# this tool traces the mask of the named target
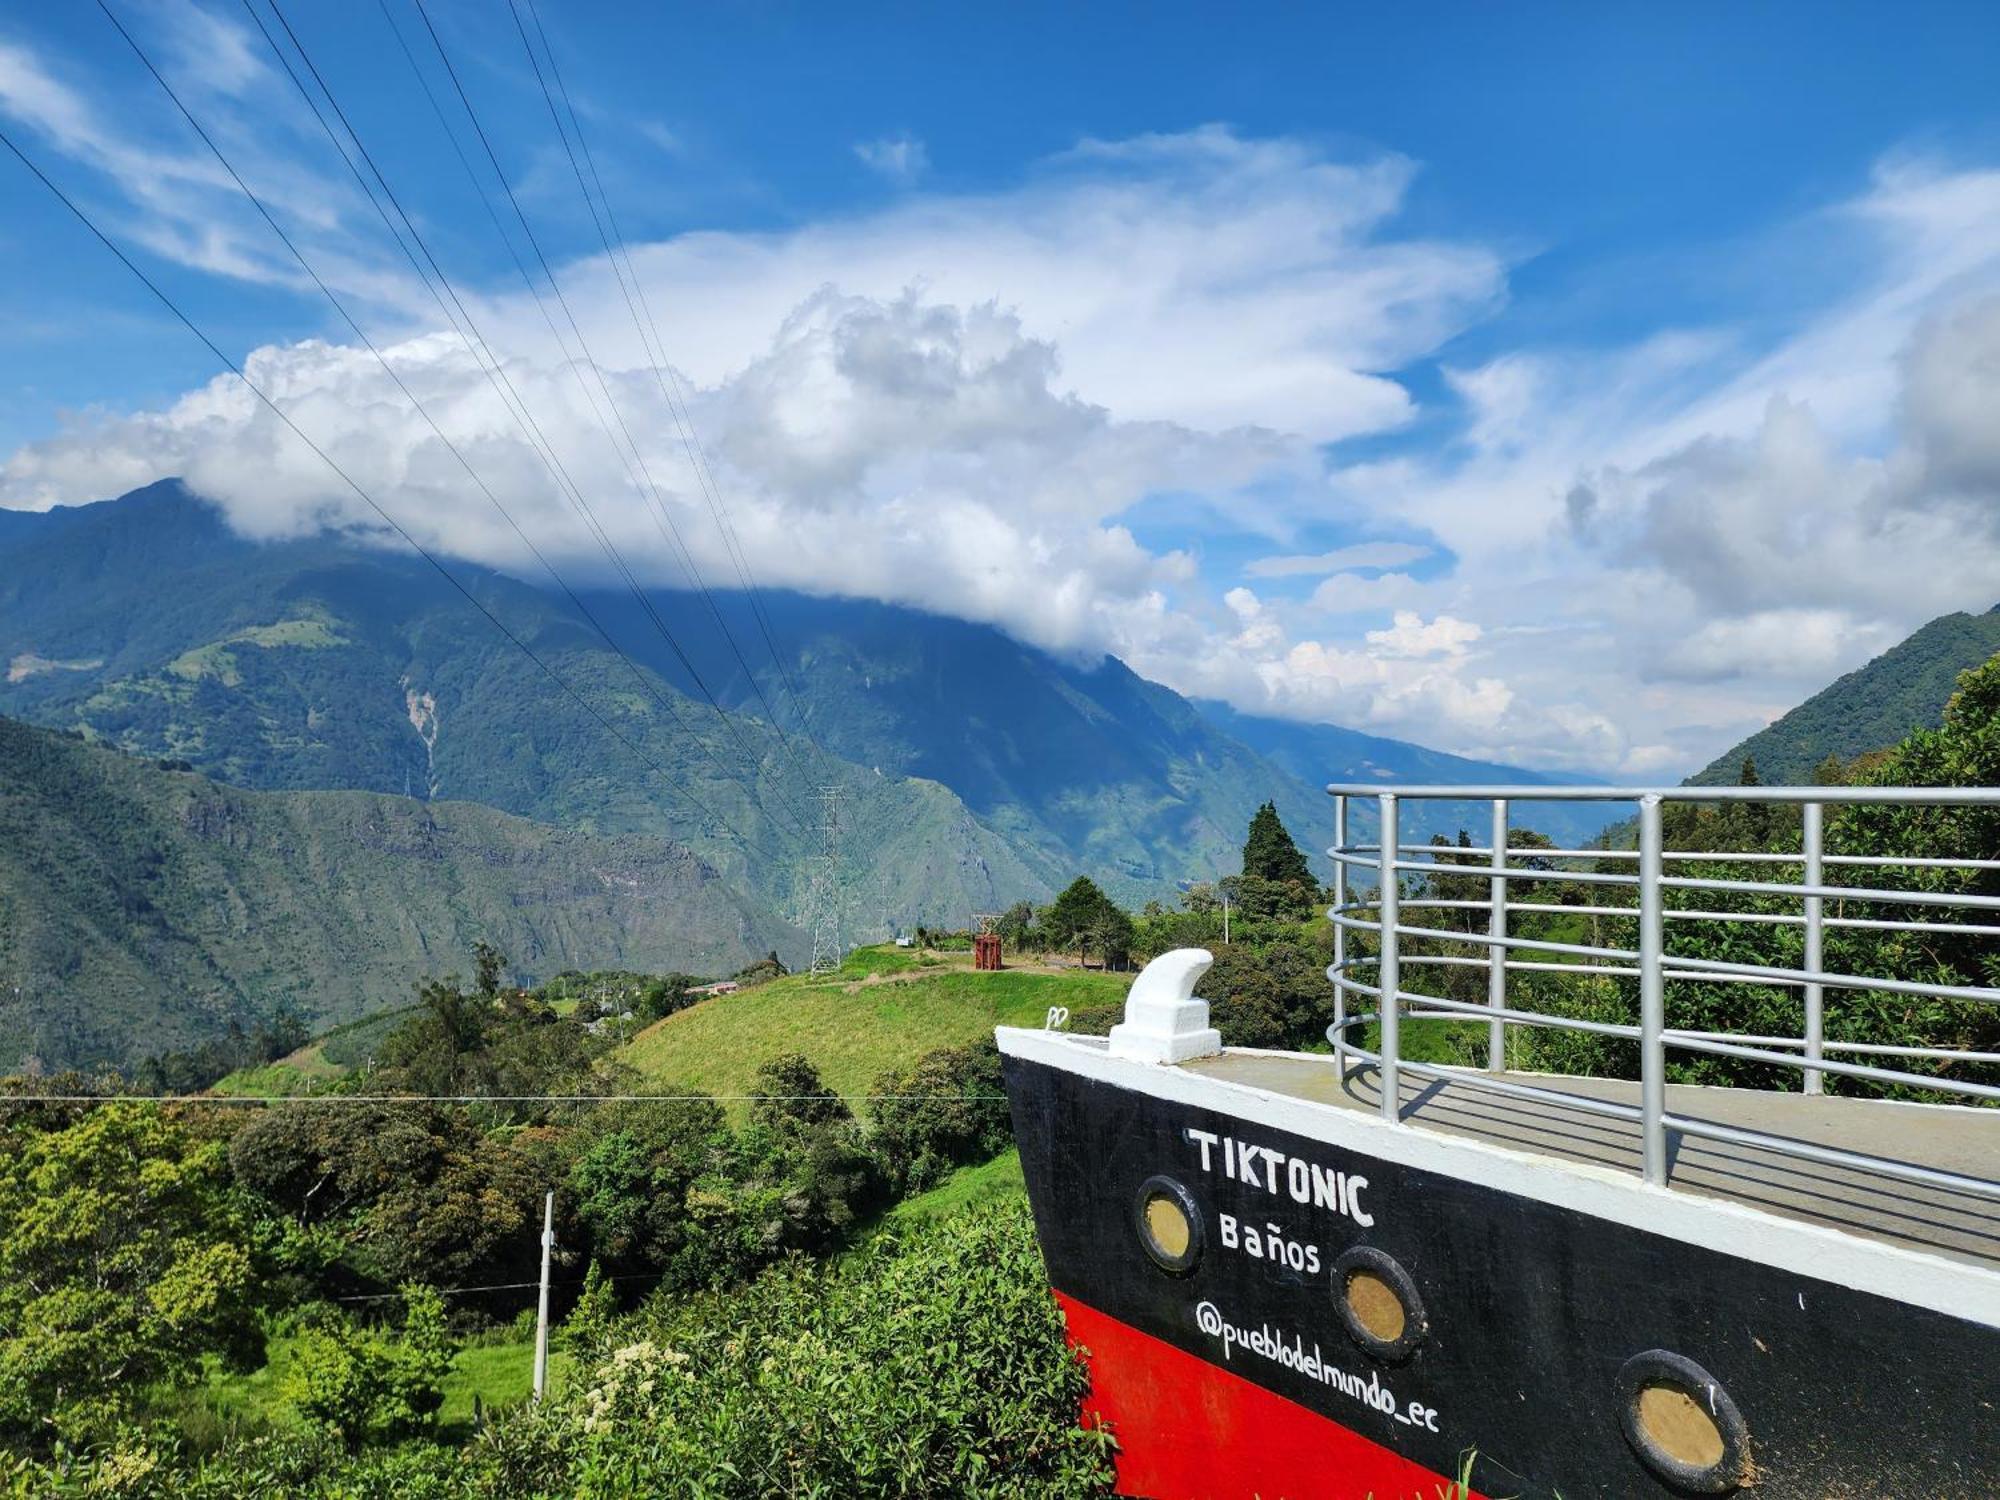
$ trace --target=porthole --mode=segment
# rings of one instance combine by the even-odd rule
[[[1660,1349],[1633,1356],[1619,1371],[1621,1418],[1625,1437],[1645,1465],[1666,1482],[1696,1494],[1727,1494],[1745,1484],[1749,1468],[1747,1426],[1727,1390],[1699,1365],[1681,1355]]]
[[[1162,1270],[1177,1276],[1189,1274],[1199,1261],[1204,1245],[1203,1220],[1198,1206],[1186,1186],[1166,1176],[1154,1176],[1142,1184],[1134,1201],[1135,1228],[1144,1252]]]
[[[1423,1303],[1412,1277],[1398,1261],[1374,1247],[1360,1246],[1348,1250],[1334,1262],[1332,1288],[1336,1308],[1344,1327],[1356,1344],[1376,1358],[1393,1363],[1407,1359],[1429,1332]]]

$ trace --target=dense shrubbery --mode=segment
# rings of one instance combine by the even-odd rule
[[[385,1453],[347,1454],[335,1435],[254,1439],[189,1462],[140,1437],[84,1461],[18,1463],[10,1488],[21,1498],[102,1493],[215,1500],[392,1496],[423,1500],[496,1495],[603,1500],[638,1495],[733,1497],[1089,1496],[1109,1493],[1111,1435],[1076,1425],[1087,1372],[1066,1345],[1025,1206],[1016,1202],[969,1213],[874,1243],[854,1261],[830,1267],[792,1260],[738,1290],[690,1299],[657,1296],[613,1332],[614,1349],[544,1409],[506,1412],[460,1451],[415,1442]]]

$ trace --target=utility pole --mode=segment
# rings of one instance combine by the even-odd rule
[[[553,1221],[553,1191],[545,1199],[545,1217],[543,1233],[537,1323],[533,1370],[533,1399],[538,1404],[543,1398],[546,1388],[551,1257],[554,1244]]]
[[[844,958],[841,941],[839,918],[839,844],[838,805],[841,794],[840,788],[830,784],[820,786],[818,793],[821,806],[821,852],[814,866],[808,904],[812,928],[812,952],[810,970],[813,975],[832,974],[838,970]]]

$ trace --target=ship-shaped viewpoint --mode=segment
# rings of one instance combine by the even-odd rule
[[[1330,1055],[1224,1048],[1197,993],[1209,954],[1179,949],[1147,966],[1109,1038],[1015,1029],[999,1032],[1017,1136],[1051,1282],[1094,1380],[1084,1420],[1111,1425],[1125,1495],[1315,1500],[1726,1495],[1932,1500],[2000,1494],[2000,1159],[2000,1057],[1959,1047],[1838,1043],[1827,1019],[1863,997],[1992,1006],[2000,991],[1826,968],[1828,934],[1866,930],[1979,939],[2000,956],[2000,899],[1975,889],[2000,861],[1827,850],[1825,810],[1846,803],[1914,808],[2000,805],[2000,790],[1862,788],[1336,788]],[[1661,834],[1666,804],[1749,800],[1798,809],[1798,853],[1720,855],[1674,851]],[[1510,849],[1509,803],[1556,796],[1636,804],[1636,849]],[[1800,1035],[1670,1028],[1671,996],[1715,984],[1771,988],[1799,1006]],[[1633,1066],[1598,1076],[1510,1071],[1508,1040],[1528,1027],[1606,1038]],[[1398,839],[1402,805],[1416,799],[1484,802],[1493,833],[1485,847],[1442,850]],[[1446,1017],[1489,1028],[1485,1067],[1416,1062],[1402,1054],[1404,1022]],[[1629,1016],[1527,1008],[1529,974],[1573,978],[1631,997]],[[1518,936],[1555,883],[1587,891],[1588,942]],[[1731,1058],[1768,1087],[1669,1085],[1670,1058]],[[1752,935],[1727,959],[1686,956],[1702,924]],[[1485,998],[1446,998],[1444,969],[1477,970]],[[1907,877],[1945,864],[1977,875],[1957,883]],[[1440,869],[1478,895],[1437,895]],[[1753,939],[1789,932],[1789,961]]]

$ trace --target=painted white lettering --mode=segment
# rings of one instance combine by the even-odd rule
[[[1357,1175],[1351,1175],[1346,1179],[1349,1208],[1349,1216],[1359,1227],[1366,1228],[1372,1227],[1375,1222],[1374,1217],[1361,1209],[1359,1196],[1362,1189],[1368,1187],[1368,1178]]]
[[[1196,1143],[1200,1152],[1202,1170],[1206,1173],[1212,1171],[1210,1151],[1219,1139],[1216,1133],[1188,1127],[1185,1133],[1188,1138]]]
[[[1232,1215],[1218,1215],[1218,1223],[1222,1242],[1225,1248],[1236,1249],[1239,1243],[1237,1219]]]
[[[1339,1174],[1314,1163],[1310,1165],[1313,1206],[1331,1209],[1337,1213],[1345,1211],[1339,1189]]]
[[[1288,1160],[1288,1188],[1291,1196],[1296,1203],[1305,1204],[1310,1201],[1310,1173],[1308,1164],[1302,1159],[1294,1157]]]

